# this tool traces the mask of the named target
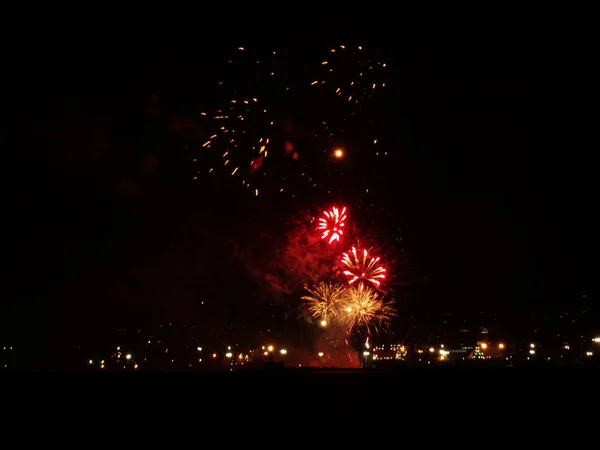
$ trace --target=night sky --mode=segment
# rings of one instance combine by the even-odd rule
[[[78,52],[73,45],[41,44],[29,58],[21,55],[2,88],[2,102],[11,108],[2,138],[10,152],[4,172],[10,194],[5,211],[6,294],[2,294],[2,327],[8,333],[39,338],[75,339],[115,327],[172,321],[213,325],[215,319],[261,326],[256,311],[270,303],[291,316],[295,307],[284,303],[247,269],[259,267],[299,213],[343,201],[395,259],[399,275],[393,290],[401,311],[499,311],[520,313],[573,303],[593,292],[597,222],[595,218],[593,146],[586,140],[591,119],[585,114],[587,69],[584,46],[577,39],[547,38],[532,32],[521,37],[427,34],[363,39],[312,35],[290,43],[280,39],[221,38],[209,42],[201,35],[171,42],[159,38],[111,44],[99,38]],[[256,180],[261,195],[220,173],[210,178],[204,166],[202,143],[211,130],[199,113],[214,109],[226,95],[215,84],[222,79],[238,83],[234,88],[243,96],[257,85],[281,127],[275,136],[268,175]],[[359,116],[373,118],[359,135],[356,123],[329,141],[311,141],[310,129],[322,119],[334,122],[345,113],[326,96],[295,94],[321,67],[331,48],[364,46],[373,61],[386,62],[385,92],[369,100]],[[226,76],[227,60],[240,59],[240,45],[249,61],[277,51],[281,58],[272,62],[281,76],[273,86],[255,80],[256,66],[240,64]],[[337,144],[346,150],[345,161],[331,161],[327,155]],[[286,157],[283,142],[292,141],[301,157],[297,161]],[[297,174],[306,168],[320,185],[313,189]],[[287,177],[285,195],[279,195],[281,177]],[[288,97],[281,93],[282,85],[295,89]],[[369,145],[374,135],[380,138],[377,146]]]

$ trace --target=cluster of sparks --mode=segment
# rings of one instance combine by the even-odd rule
[[[369,335],[373,332],[378,332],[383,330],[388,326],[391,319],[396,313],[391,303],[381,299],[376,291],[363,285],[353,286],[347,288],[338,284],[322,282],[313,288],[307,288],[308,295],[302,297],[312,318],[317,321],[323,328],[331,325],[343,327],[349,335],[353,330],[360,328],[365,329]]]
[[[358,285],[362,286],[367,282],[380,287],[381,282],[380,280],[385,278],[386,269],[379,264],[381,258],[370,256],[366,248],[360,252],[353,246],[350,252],[343,254],[342,263],[348,268],[342,273],[349,278],[349,285],[358,281]]]
[[[338,313],[345,297],[346,291],[344,287],[338,284],[332,284],[323,282],[312,288],[307,288],[308,295],[303,296],[302,299],[306,301],[308,310],[312,317],[318,320],[320,325],[324,327],[335,321],[338,317]]]
[[[294,194],[302,186],[309,189],[320,188],[331,194],[332,190],[323,178],[317,179],[313,170],[319,168],[313,164],[326,163],[332,157],[341,162],[345,157],[343,149],[334,149],[334,143],[351,139],[366,131],[357,125],[369,120],[362,116],[374,94],[386,86],[384,75],[387,65],[362,47],[341,45],[335,48],[325,49],[313,58],[309,79],[303,79],[296,74],[286,74],[288,60],[296,58],[294,54],[285,55],[276,51],[261,51],[238,47],[227,61],[221,79],[217,80],[216,106],[200,112],[199,124],[200,136],[196,138],[199,152],[193,159],[195,166],[194,181],[203,176],[227,175],[257,196],[264,190]],[[285,133],[288,120],[300,106],[310,104],[311,98],[315,106],[308,106],[314,114],[303,114],[292,122],[295,129],[308,130],[311,141],[303,138],[301,144]],[[374,149],[378,141],[377,136],[369,136]]]
[[[319,219],[318,229],[323,231],[321,238],[324,239],[328,239],[328,243],[330,244],[335,241],[339,242],[342,235],[343,235],[346,217],[346,210],[345,206],[341,211],[336,207],[332,207],[331,211],[326,211],[322,214],[325,216]]]
[[[370,335],[373,330],[377,332],[386,327],[389,323],[391,317],[397,315],[391,303],[379,298],[378,294],[373,290],[363,285],[351,287],[345,291],[344,302],[342,306],[341,317],[342,322],[350,333],[356,327],[364,327]]]
[[[386,269],[381,265],[379,257],[371,256],[367,249],[358,250],[356,246],[352,246],[351,251],[343,253],[341,262],[347,268],[341,273],[345,276],[346,285],[327,282],[321,282],[312,288],[306,288],[308,294],[302,297],[308,312],[314,321],[318,321],[323,328],[331,325],[344,327],[349,336],[355,329],[364,329],[369,334],[386,329],[392,317],[396,315],[395,310],[391,302],[384,300],[377,291],[386,275]],[[329,210],[324,212],[317,225],[317,230],[322,232],[321,238],[329,244],[341,242],[346,218],[346,208],[333,207]]]

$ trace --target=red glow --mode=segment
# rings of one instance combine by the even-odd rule
[[[340,210],[336,207],[334,207],[329,211],[325,211],[319,221],[317,229],[323,231],[321,238],[324,239],[328,239],[328,243],[330,244],[334,241],[339,241],[343,234],[346,217],[346,209],[345,207]]]

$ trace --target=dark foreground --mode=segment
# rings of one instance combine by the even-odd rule
[[[597,387],[600,371],[594,368],[572,366],[568,367],[458,368],[406,368],[397,370],[359,369],[291,369],[177,373],[154,371],[121,373],[119,377],[115,372],[81,373],[47,373],[5,374],[1,377],[11,388],[4,391],[4,400],[23,404],[23,395],[39,401],[84,404],[104,404],[107,399],[122,402],[125,408],[145,406],[150,411],[183,411],[196,404],[203,411],[209,403],[212,413],[227,418],[236,412],[248,410],[267,421],[286,416],[290,411],[309,411],[311,416],[322,414],[329,417],[371,413],[388,417],[390,412],[434,421],[440,414],[446,422],[462,411],[484,412],[510,410],[512,415],[521,410],[542,412],[555,410],[558,404],[570,411],[591,402]]]

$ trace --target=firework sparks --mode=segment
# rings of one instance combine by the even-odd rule
[[[338,320],[346,326],[348,335],[355,329],[360,328],[364,328],[370,335],[372,331],[378,332],[386,329],[392,317],[397,315],[392,303],[379,298],[378,294],[373,290],[361,284],[360,285],[351,287],[344,292],[343,300],[338,318]]]
[[[337,318],[340,305],[344,297],[344,288],[337,284],[326,283],[322,282],[312,289],[306,288],[308,295],[302,297],[308,306],[308,310],[312,317],[318,320],[321,326],[326,327]]]
[[[332,207],[331,211],[325,211],[322,218],[319,219],[319,223],[317,229],[323,231],[321,238],[325,239],[329,238],[328,243],[330,244],[334,241],[340,241],[341,235],[342,237],[346,218],[346,209],[345,207],[340,210],[336,207]]]
[[[209,104],[203,105],[193,123],[197,125],[185,145],[198,150],[193,154],[194,172],[192,178],[198,181],[202,174],[226,177],[228,181],[241,186],[251,194],[276,192],[280,195],[291,195],[293,199],[297,192],[316,189],[331,192],[328,181],[307,164],[308,159],[299,153],[287,129],[304,129],[310,134],[301,138],[314,140],[313,145],[329,155],[323,161],[336,160],[340,163],[346,159],[348,153],[342,148],[332,148],[333,139],[339,145],[356,137],[377,144],[376,130],[365,131],[363,125],[367,121],[371,121],[370,111],[377,106],[376,100],[384,93],[387,64],[362,46],[339,45],[334,48],[324,48],[304,63],[310,74],[310,80],[293,76],[287,63],[288,59],[296,59],[291,52],[287,58],[284,53],[260,47],[232,47],[223,60],[215,62],[219,74],[211,88],[216,98]],[[319,115],[306,114],[304,119],[295,119],[293,123],[280,119],[289,115],[286,109],[290,108],[295,111],[306,104],[313,112],[318,104]],[[377,157],[379,153],[373,144],[372,149]]]
[[[370,256],[367,250],[363,249],[362,254],[353,246],[350,252],[343,254],[342,263],[348,268],[342,273],[349,278],[349,284],[353,284],[358,281],[358,285],[362,285],[366,282],[378,287],[381,283],[380,280],[385,278],[386,269],[379,264],[380,258]]]

